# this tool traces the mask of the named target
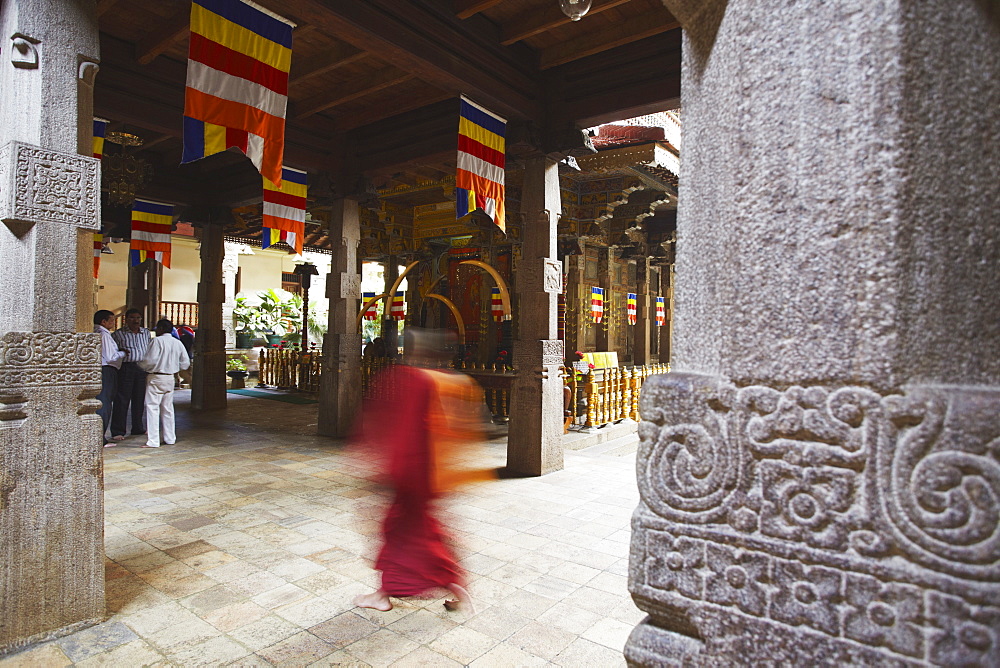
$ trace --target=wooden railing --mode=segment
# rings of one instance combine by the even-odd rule
[[[572,369],[566,369],[565,384],[567,390],[566,425],[590,429],[626,419],[639,420],[639,397],[643,382],[651,375],[669,372],[668,364],[653,364],[644,366],[595,369],[586,374],[574,373]]]
[[[262,348],[259,354],[258,373],[258,386],[272,386],[282,389],[294,389],[299,391],[313,393],[318,392],[322,375],[323,356],[317,345],[306,352],[289,348]]]
[[[161,318],[165,318],[171,321],[175,326],[181,324],[197,329],[198,325],[198,302],[191,302],[161,301],[160,307]]]

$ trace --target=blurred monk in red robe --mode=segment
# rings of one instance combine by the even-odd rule
[[[383,573],[379,591],[354,598],[355,605],[383,611],[391,610],[390,597],[420,596],[443,588],[455,596],[444,604],[450,609],[466,606],[472,610],[471,598],[463,586],[462,573],[446,544],[443,529],[433,513],[434,501],[454,485],[469,481],[495,478],[495,469],[461,470],[455,466],[463,448],[482,440],[482,414],[483,392],[476,382],[465,374],[420,367],[432,365],[447,358],[447,350],[441,334],[407,328],[409,365],[392,365],[375,380],[374,399],[366,403],[364,419],[364,441],[385,455],[384,474],[395,493],[383,524],[384,543],[374,567]]]

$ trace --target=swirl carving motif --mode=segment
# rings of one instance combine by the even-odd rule
[[[716,383],[705,377],[691,374],[667,374],[657,385],[653,399],[659,407],[650,411],[649,400],[643,400],[643,419],[651,419],[659,425],[658,429],[644,429],[638,471],[640,496],[654,512],[666,518],[699,523],[715,522],[723,519],[728,511],[737,505],[747,486],[747,459],[729,433],[730,410],[733,388]]]
[[[1000,578],[1000,421],[995,393],[958,388],[924,388],[914,388],[904,396],[888,397],[885,402],[889,419],[884,422],[877,461],[877,478],[885,490],[879,497],[883,517],[897,540],[916,561],[954,575],[996,581]]]

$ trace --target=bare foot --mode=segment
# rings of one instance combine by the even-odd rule
[[[468,591],[456,583],[452,583],[447,588],[455,595],[455,599],[445,600],[444,605],[447,610],[451,611],[463,609],[470,615],[476,615],[476,610]]]
[[[388,611],[392,609],[392,605],[387,594],[383,590],[379,590],[370,594],[356,596],[353,600],[354,604],[359,607],[368,608],[383,611]]]

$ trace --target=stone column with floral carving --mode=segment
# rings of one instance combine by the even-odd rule
[[[643,365],[652,363],[651,344],[651,338],[655,324],[655,301],[650,293],[654,287],[650,281],[652,273],[649,258],[640,258],[636,263],[637,275],[636,298],[636,322],[634,326],[624,325],[633,330],[634,351],[633,360],[636,365]]]
[[[0,654],[100,621],[104,614],[103,482],[101,419],[95,414],[101,382],[99,336],[93,333],[92,235],[100,226],[100,164],[92,156],[92,90],[98,53],[97,21],[93,4],[58,0],[11,0],[0,3],[0,91],[0,313],[0,641]]]
[[[650,614],[631,635],[624,652],[632,665],[995,666],[1000,664],[1000,225],[1000,25],[985,3],[974,0],[766,3],[749,0],[664,0],[684,22],[683,82],[684,152],[680,181],[672,373],[651,377],[643,387],[637,472],[641,503],[633,516],[629,587],[639,607]]]
[[[508,443],[507,469],[513,474],[539,475],[563,469],[562,429],[563,401],[563,383],[561,369],[564,359],[563,343],[557,336],[558,296],[562,289],[562,269],[556,253],[556,228],[561,209],[557,163],[545,156],[526,159],[521,210],[524,217],[522,255],[517,268],[518,324],[513,357],[516,376],[512,389]]]
[[[324,360],[319,395],[318,434],[342,438],[349,436],[355,424],[361,401],[361,336],[357,316],[360,309],[360,275],[358,271],[357,250],[360,238],[360,224],[358,202],[353,198],[339,198],[332,206],[329,234],[334,251],[326,289],[329,300],[329,328],[324,340],[323,355]]]

